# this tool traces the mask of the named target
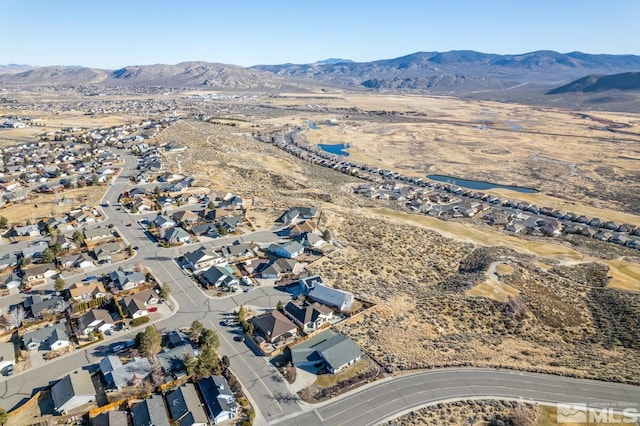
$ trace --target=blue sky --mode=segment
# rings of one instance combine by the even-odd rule
[[[304,63],[334,57],[363,61],[392,58],[419,51],[475,50],[487,53],[521,53],[546,49],[562,52],[579,51],[589,53],[640,54],[640,0],[427,0],[361,1],[217,0],[110,0],[96,1],[57,0],[0,0],[0,64],[16,63],[34,65],[80,65],[114,69],[127,65],[166,63],[199,60],[246,66],[259,64]]]

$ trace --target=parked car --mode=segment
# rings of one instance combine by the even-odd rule
[[[5,371],[5,375],[8,376],[12,376],[14,373],[14,365],[12,364],[8,366],[7,367]]]

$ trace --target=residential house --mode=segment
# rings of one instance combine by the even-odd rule
[[[27,332],[22,337],[23,346],[28,350],[33,350],[38,349],[47,351],[60,349],[69,346],[69,338],[66,327],[66,322],[61,322],[43,328]]]
[[[223,266],[226,264],[226,259],[222,257],[215,252],[206,250],[204,247],[200,247],[200,248],[194,251],[185,253],[184,258],[188,265],[193,272],[204,269],[214,265],[218,265]]]
[[[351,309],[355,300],[353,293],[343,290],[336,289],[325,285],[319,276],[312,276],[300,280],[300,283],[304,289],[309,290],[308,297],[322,304],[335,307],[342,311],[347,311]]]
[[[64,251],[74,250],[78,248],[76,243],[71,236],[60,233],[59,235],[58,233],[56,240],[54,244],[59,245],[60,249]]]
[[[68,288],[69,294],[72,299],[77,301],[95,299],[103,297],[107,295],[106,291],[102,283],[98,281],[92,281],[90,282],[78,282],[73,284]]]
[[[97,261],[101,264],[106,264],[111,263],[112,259],[111,256],[121,251],[122,249],[120,242],[116,241],[104,244],[94,247],[93,251],[93,255]]]
[[[34,237],[40,236],[40,231],[38,226],[36,225],[24,225],[26,226],[14,227],[13,230],[13,234],[17,236],[21,236]]]
[[[97,241],[112,238],[111,229],[105,226],[100,226],[93,228],[84,228],[83,232],[86,241]]]
[[[3,288],[10,289],[19,289],[22,283],[22,279],[17,272],[13,272],[5,275],[0,276],[0,288],[5,287]]]
[[[131,411],[133,422],[133,426],[170,426],[169,419],[163,399],[162,395],[154,394],[150,397],[132,407]]]
[[[135,187],[128,191],[128,197],[136,199],[140,199],[146,196],[148,193],[147,189],[143,187]]]
[[[188,225],[192,224],[196,222],[200,219],[197,214],[192,211],[188,210],[183,210],[176,212],[172,215],[172,219],[177,223],[180,223]]]
[[[293,224],[298,222],[298,221],[314,219],[319,216],[319,210],[316,208],[300,207],[296,207],[290,209],[282,215],[280,219],[283,223],[288,224]]]
[[[362,353],[361,349],[350,339],[343,335],[330,330],[326,330],[318,334],[303,342],[297,344],[291,347],[291,356],[293,365],[300,368],[309,367],[325,367],[330,373],[335,374],[360,360]]]
[[[79,253],[81,254],[66,255],[62,256],[58,256],[57,260],[59,265],[64,269],[79,268],[86,268],[94,266],[93,260],[85,253]]]
[[[38,241],[22,249],[22,257],[27,260],[35,258],[39,258],[42,256],[42,252],[49,247],[48,243],[45,241]]]
[[[159,207],[161,209],[168,209],[172,208],[175,202],[175,201],[172,197],[166,196],[160,196],[156,198],[156,203]]]
[[[299,242],[303,247],[314,248],[319,248],[328,243],[324,239],[316,234],[311,232],[305,232],[300,234],[295,237],[295,241]]]
[[[261,271],[261,278],[268,279],[278,279],[282,275],[295,273],[298,266],[298,262],[293,259],[283,258],[279,258],[274,261],[271,264]]]
[[[124,307],[125,312],[133,319],[147,315],[148,315],[148,311],[147,307],[143,301],[135,297],[135,296],[126,296],[122,299],[122,303]]]
[[[255,330],[265,337],[266,340],[270,343],[276,343],[284,339],[298,335],[296,325],[278,310],[272,310],[272,311],[250,319],[250,321],[254,326]]]
[[[6,268],[12,268],[18,265],[16,254],[12,253],[6,253],[4,256],[0,257],[0,270],[2,270]]]
[[[202,407],[202,405],[194,384],[190,383],[186,383],[175,390],[166,394],[167,405],[171,414],[172,418],[177,425],[184,426],[208,426],[208,418]]]
[[[197,385],[204,400],[204,404],[207,410],[209,421],[213,424],[218,424],[223,421],[232,419],[234,415],[238,412],[238,405],[226,379],[221,376],[212,375],[198,381]]]
[[[213,209],[209,211],[206,213],[204,218],[208,220],[217,221],[221,221],[227,218],[229,218],[233,216],[233,214],[230,210],[222,208],[216,208],[218,209]]]
[[[295,241],[291,241],[281,244],[272,244],[268,247],[268,251],[278,256],[285,258],[292,259],[297,257],[304,252],[304,247],[299,242]]]
[[[236,228],[243,225],[243,220],[241,217],[237,216],[227,218],[223,219],[220,226],[224,228],[227,232],[231,233],[236,231]]]
[[[103,333],[114,328],[114,320],[106,309],[90,309],[90,310],[78,319],[78,328],[83,335],[87,335],[92,332],[98,332]]]
[[[290,227],[288,231],[290,237],[295,237],[307,233],[313,233],[318,230],[315,221],[306,221],[306,220],[295,224]]]
[[[142,212],[145,211],[150,211],[152,208],[152,204],[149,200],[145,199],[135,199],[133,203],[133,207],[134,211]]]
[[[117,270],[109,273],[109,278],[114,286],[123,291],[137,288],[140,284],[144,283],[146,278],[143,273],[132,271],[121,271]]]
[[[156,304],[159,302],[159,298],[157,293],[152,289],[147,289],[134,294],[134,296],[139,300],[142,301],[145,305],[149,306],[150,305]]]
[[[74,371],[63,378],[51,387],[51,393],[54,403],[55,410],[62,414],[86,404],[95,401],[96,397],[96,392],[89,371],[80,369]]]
[[[163,229],[168,229],[174,227],[176,224],[172,219],[166,216],[158,214],[153,220],[153,222],[158,228]]]
[[[194,348],[191,344],[186,344],[169,348],[164,348],[157,356],[167,377],[170,379],[177,377],[183,377],[186,373],[186,368],[184,364],[184,360],[187,355],[195,358],[199,355],[199,351]]]
[[[333,312],[331,308],[316,302],[310,303],[303,301],[294,300],[289,302],[284,308],[284,313],[297,325],[305,332],[313,331],[328,323],[333,317]]]
[[[246,243],[240,243],[237,239],[233,244],[222,247],[221,252],[224,257],[230,262],[249,259],[255,257],[255,254],[252,249],[250,244]]]
[[[174,227],[167,230],[164,234],[164,238],[169,244],[173,244],[190,243],[190,237],[189,233],[180,227]]]
[[[238,196],[234,195],[234,196],[227,200],[222,201],[220,205],[221,208],[233,209],[234,210],[243,209],[244,207],[244,202],[242,198]]]
[[[124,365],[118,356],[111,355],[104,358],[100,361],[100,371],[104,374],[107,390],[118,390],[129,386],[138,384],[149,376],[152,372],[152,368],[148,359],[144,357],[135,357]]]
[[[24,308],[31,312],[34,317],[39,318],[44,314],[51,311],[54,311],[60,307],[64,301],[63,297],[58,296],[34,294],[24,300],[23,304]]]
[[[234,273],[233,269],[227,266],[214,265],[203,271],[199,275],[206,287],[223,287],[232,290],[238,289],[239,282]]]
[[[191,233],[196,236],[204,236],[212,238],[216,238],[219,236],[219,232],[217,228],[214,224],[208,223],[201,224],[195,225],[190,229]]]
[[[15,348],[13,342],[2,342],[0,345],[0,374],[4,374],[5,370],[15,364]]]
[[[111,411],[102,412],[92,419],[92,426],[129,426],[129,416],[127,411],[117,410],[109,410]]]

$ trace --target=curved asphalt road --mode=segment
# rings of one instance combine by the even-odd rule
[[[328,402],[310,411],[285,418],[269,424],[294,425],[371,425],[395,418],[403,414],[421,407],[447,401],[478,399],[515,399],[545,403],[583,403],[596,405],[610,403],[620,410],[626,407],[633,407],[640,410],[640,387],[628,385],[562,377],[558,376],[493,369],[465,368],[449,368],[417,373],[376,382],[368,387],[354,390],[338,400]]]

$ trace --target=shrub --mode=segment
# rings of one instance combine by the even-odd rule
[[[130,324],[133,327],[147,323],[151,320],[150,319],[147,315],[132,319]]]

